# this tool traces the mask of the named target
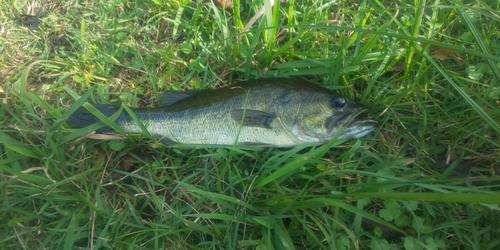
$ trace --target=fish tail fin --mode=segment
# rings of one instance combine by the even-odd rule
[[[85,127],[96,123],[102,121],[94,115],[84,107],[79,107],[75,112],[70,115],[66,121],[78,127]],[[108,118],[118,111],[118,107],[112,105],[98,104],[93,104],[92,106]],[[114,132],[113,128],[107,126],[97,129],[96,132],[99,133]]]

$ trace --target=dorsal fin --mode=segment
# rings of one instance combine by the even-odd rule
[[[195,94],[200,92],[200,90],[194,90],[192,91],[179,92],[175,91],[167,91],[163,93],[160,99],[159,105],[157,106],[167,106],[171,105],[188,98],[194,95]]]

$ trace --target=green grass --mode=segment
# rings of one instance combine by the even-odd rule
[[[200,249],[498,249],[500,245],[500,176],[500,3],[496,1],[327,1],[292,1],[273,6],[247,32],[241,33],[245,24],[264,3],[260,0],[244,1],[234,0],[232,11],[201,1],[174,0],[134,1],[45,1],[37,26],[21,20],[13,13],[36,15],[40,1],[0,2],[0,179],[0,249],[138,249],[143,248]],[[84,137],[95,128],[74,129],[64,122],[71,112],[88,101],[142,107],[153,106],[164,90],[219,88],[239,80],[259,77],[290,77],[308,80],[333,89],[368,106],[381,125],[378,131],[362,139],[331,143],[317,148],[302,146],[290,150],[266,149],[165,147],[146,137],[132,137],[125,140],[95,140]]]

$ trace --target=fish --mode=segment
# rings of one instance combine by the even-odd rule
[[[151,135],[166,145],[184,144],[197,145],[233,145],[288,148],[307,143],[314,145],[325,144],[334,138],[341,139],[362,138],[377,128],[378,121],[367,118],[368,111],[354,101],[342,96],[327,88],[301,80],[280,78],[276,79],[266,79],[252,80],[217,89],[198,90],[181,92],[167,91],[162,96],[158,106],[150,108],[131,108],[134,114]],[[85,107],[80,107],[68,117],[67,122],[77,127],[85,127],[101,121]],[[128,112],[124,111],[113,121],[128,134],[139,134],[143,131]],[[108,118],[119,110],[120,106],[93,104],[95,108]],[[107,133],[115,131],[109,127],[100,127],[95,133]]]

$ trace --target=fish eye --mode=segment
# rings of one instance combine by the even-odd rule
[[[347,103],[347,102],[346,98],[342,97],[334,97],[331,102],[331,107],[334,108],[344,108]]]

